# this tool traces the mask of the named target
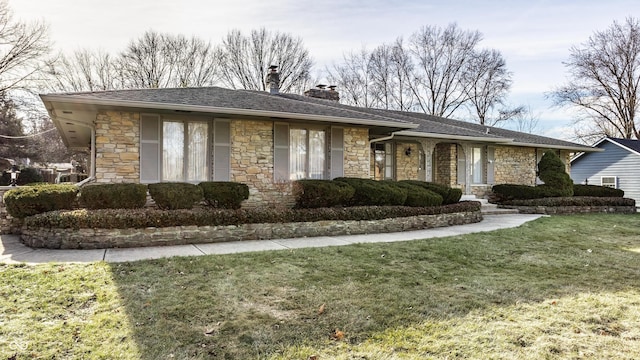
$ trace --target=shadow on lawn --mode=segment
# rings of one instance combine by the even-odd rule
[[[525,303],[532,303],[584,293],[611,292],[636,288],[640,277],[640,254],[626,250],[640,247],[640,216],[584,216],[544,218],[518,228],[465,236],[398,243],[364,245],[190,258],[179,258],[110,265],[133,328],[140,351],[146,359],[172,358],[211,358],[232,359],[263,358],[278,353],[291,346],[324,346],[338,328],[346,334],[344,341],[358,343],[386,329],[405,327],[455,317],[463,317],[474,310]]]

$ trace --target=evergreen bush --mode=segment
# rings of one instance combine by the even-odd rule
[[[299,180],[295,182],[294,193],[296,200],[296,208],[317,208],[339,206],[345,206],[353,196],[355,192],[355,188],[344,182],[328,180]]]
[[[71,209],[74,207],[78,191],[77,187],[73,185],[41,185],[37,186],[31,186],[19,187],[6,191],[3,198],[6,210],[12,216],[18,218],[23,218],[45,212],[64,209]]]
[[[242,201],[243,201],[249,198],[249,187],[245,184],[234,182],[202,182],[197,185],[202,188],[205,201],[210,206],[218,208],[235,209],[240,209]]]
[[[158,207],[158,208],[167,210],[184,209],[190,209],[203,199],[203,192],[202,188],[194,184],[178,182],[170,182],[168,183],[156,183],[148,185],[148,190],[150,195]]]
[[[84,186],[80,191],[80,195],[79,200],[80,206],[89,209],[126,209],[141,208],[145,206],[147,198],[147,186],[143,184],[129,183],[114,183],[112,184],[93,184]]]

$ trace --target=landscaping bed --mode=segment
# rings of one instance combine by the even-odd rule
[[[38,248],[87,249],[190,244],[250,240],[279,239],[284,238],[396,232],[474,223],[482,220],[479,202],[464,201],[459,203],[435,207],[401,207],[397,206],[307,209],[255,210],[221,210],[213,211],[205,209],[185,210],[95,210],[57,211],[40,214],[26,218],[21,233],[21,239],[27,246]]]

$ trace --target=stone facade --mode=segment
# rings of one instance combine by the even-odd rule
[[[298,237],[333,236],[356,234],[383,233],[423,229],[480,222],[483,218],[480,210],[466,212],[364,221],[325,221],[294,223],[248,224],[233,226],[190,226],[159,228],[131,229],[64,229],[22,228],[21,241],[30,247],[39,248],[68,249],[86,249],[191,244],[248,240],[276,239]]]
[[[344,146],[343,150],[344,156],[344,177],[368,178],[370,175],[370,157],[369,132],[367,128],[352,128],[344,127]]]
[[[396,143],[396,152],[395,156],[396,164],[396,180],[414,180],[418,179],[419,155],[419,145],[414,143]],[[410,154],[407,156],[407,149],[411,149]]]
[[[95,143],[96,151],[96,182],[103,183],[116,183],[131,182],[138,183],[140,176],[139,146],[140,142],[139,133],[139,113],[109,111],[98,113],[95,123],[96,135]]]
[[[249,186],[250,194],[249,199],[243,203],[243,206],[254,207],[263,205],[280,206],[291,206],[294,200],[291,194],[291,183],[287,181],[274,182],[273,167],[274,161],[273,122],[266,121],[233,120],[231,124],[231,157],[230,161],[231,173],[230,181],[243,183]]]
[[[434,182],[451,186],[455,186],[457,182],[457,145],[449,143],[438,143],[435,148],[435,163],[436,161]]]
[[[535,185],[536,179],[536,170],[537,166],[536,157],[536,149],[527,147],[503,146],[497,146],[495,149],[494,174],[495,184],[504,184],[508,183],[526,185]]]

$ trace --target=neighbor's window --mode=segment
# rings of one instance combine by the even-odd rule
[[[207,122],[183,121],[168,120],[163,122],[163,136],[162,181],[178,181],[195,182],[208,180],[209,175],[208,152],[208,143],[209,131]]]
[[[326,137],[326,131],[321,129],[291,128],[289,134],[289,162],[290,180],[307,179],[325,179],[326,169],[326,154],[327,150]]]

